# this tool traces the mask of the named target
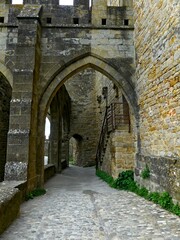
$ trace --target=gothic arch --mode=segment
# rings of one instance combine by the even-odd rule
[[[42,91],[40,95],[38,115],[38,122],[37,147],[38,151],[37,152],[37,161],[38,163],[36,167],[36,173],[40,176],[40,180],[39,184],[43,186],[44,180],[43,174],[44,170],[44,166],[42,165],[44,156],[43,153],[44,144],[43,139],[45,120],[46,114],[50,104],[57,92],[64,83],[71,77],[77,73],[87,68],[92,68],[95,70],[100,72],[114,82],[117,86],[121,87],[124,94],[136,119],[137,124],[138,122],[138,108],[136,94],[129,80],[124,77],[123,78],[124,74],[120,68],[118,71],[104,60],[96,56],[92,55],[84,55],[81,57],[79,57],[60,67],[60,69],[55,71],[50,73],[52,77],[46,80],[48,83]],[[127,75],[131,79],[131,74],[129,73],[127,68]]]
[[[45,112],[51,101],[58,90],[65,82],[67,80],[75,74],[87,68],[92,68],[100,72],[121,87],[129,103],[136,118],[138,119],[138,108],[136,94],[131,83],[130,82],[128,78],[123,77],[122,71],[120,68],[118,71],[104,60],[101,58],[97,56],[93,55],[84,55],[82,56],[77,58],[68,63],[63,66],[57,71],[53,73],[52,71],[52,74],[53,78],[49,79],[48,83],[43,92],[41,96],[40,105],[39,103],[40,109],[39,108],[40,112]],[[131,73],[126,75],[131,76]],[[127,68],[127,72],[128,74],[128,70]]]
[[[13,86],[13,76],[11,72],[5,65],[0,62],[0,73],[4,74],[3,75],[9,83],[12,88]]]

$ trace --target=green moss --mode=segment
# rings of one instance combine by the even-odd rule
[[[26,195],[26,201],[27,201],[34,198],[35,197],[37,197],[45,194],[46,192],[46,190],[44,189],[38,188],[34,190]]]
[[[144,170],[143,168],[143,171],[141,172],[141,176],[143,179],[147,179],[150,178],[150,170],[147,164]]]
[[[106,182],[111,186],[113,185],[114,181],[113,177],[106,173],[106,172],[99,170],[97,170],[96,173],[96,175]]]

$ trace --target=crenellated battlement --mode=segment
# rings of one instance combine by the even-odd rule
[[[13,4],[12,0],[5,0],[0,2],[1,7],[0,12],[0,24],[10,24],[17,25],[18,23],[17,18],[20,13],[26,4],[28,6],[30,11],[32,5],[41,5],[42,7],[41,24],[51,26],[56,25],[75,25],[76,27],[84,25],[91,25],[101,27],[110,27],[114,26],[118,27],[122,26],[131,27],[133,26],[133,14],[132,1],[120,1],[102,0],[89,2],[89,0],[74,0],[73,5],[61,5],[61,2],[58,0],[24,0],[22,4]]]

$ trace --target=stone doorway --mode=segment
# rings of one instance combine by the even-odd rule
[[[70,164],[77,165],[77,166],[81,166],[82,162],[82,143],[83,139],[80,135],[76,134],[74,134],[73,137],[70,138],[69,145],[69,158]]]

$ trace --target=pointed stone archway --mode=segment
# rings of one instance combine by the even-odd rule
[[[10,85],[12,88],[13,86],[13,76],[11,72],[5,65],[0,62],[0,73],[2,73],[2,74],[7,81]]]
[[[123,93],[127,100],[134,116],[136,122],[136,126],[138,126],[138,108],[136,96],[135,92],[132,85],[129,80],[132,77],[127,68],[127,73],[124,74],[120,68],[118,72],[113,66],[108,64],[105,60],[93,55],[87,55],[80,58],[73,60],[67,64],[66,64],[57,71],[51,74],[53,77],[48,80],[48,84],[46,86],[42,91],[39,103],[38,118],[38,123],[37,130],[38,128],[37,141],[37,149],[38,149],[36,157],[38,161],[36,161],[36,173],[39,177],[38,178],[39,180],[38,185],[43,187],[44,179],[43,173],[44,171],[43,160],[44,154],[43,156],[44,142],[44,130],[46,113],[52,100],[57,92],[66,81],[74,75],[79,72],[87,68],[91,68],[101,73],[107,77],[112,81],[118,86],[122,88]],[[126,74],[127,78],[124,77]],[[28,163],[31,164],[31,162]]]
[[[49,73],[48,76],[50,75],[52,76],[49,80],[45,79],[47,83],[46,87],[42,91],[40,102],[40,109],[45,109],[47,107],[58,90],[67,80],[75,74],[87,68],[92,68],[100,72],[114,82],[116,85],[122,87],[123,93],[127,100],[136,119],[138,119],[138,107],[136,94],[133,88],[131,81],[130,81],[132,73],[127,69],[125,73],[121,68],[117,69],[112,66],[99,56],[92,54],[86,54],[79,57],[62,66],[61,68],[54,72]],[[53,68],[56,69],[56,67]]]

